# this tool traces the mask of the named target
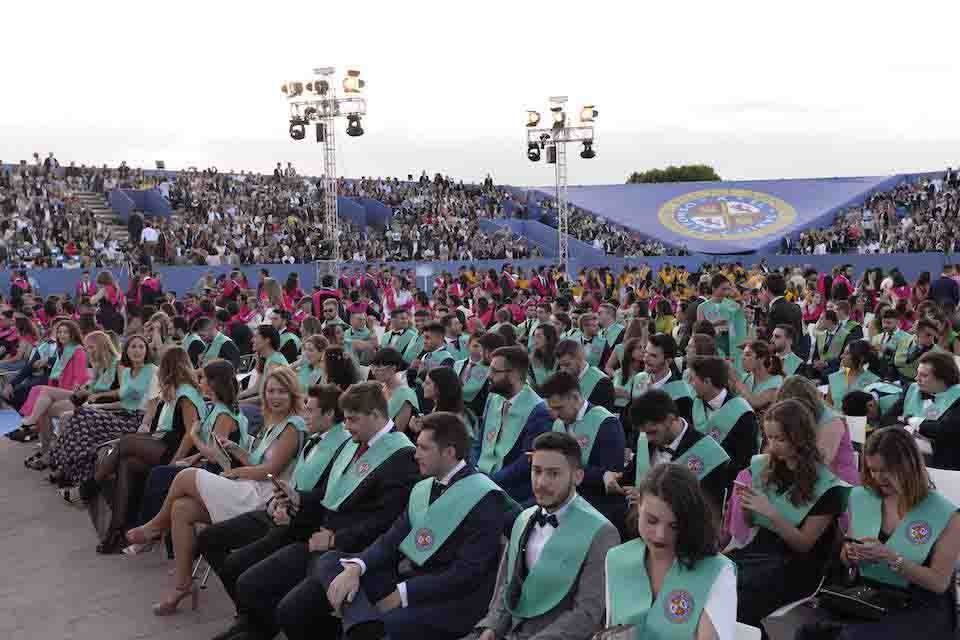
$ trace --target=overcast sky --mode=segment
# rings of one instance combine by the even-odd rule
[[[312,67],[357,65],[367,82],[368,111],[363,138],[349,138],[338,129],[340,175],[418,175],[421,169],[476,181],[490,171],[500,183],[539,185],[552,183],[552,167],[525,160],[524,127],[526,108],[546,110],[549,95],[568,95],[576,112],[584,102],[598,105],[596,159],[585,161],[571,148],[570,183],[622,183],[631,171],[682,163],[710,163],[728,179],[870,175],[940,169],[960,162],[960,51],[956,48],[960,2],[702,2],[425,2],[228,2],[171,0],[158,3],[99,1],[6,2],[3,11],[0,160],[11,163],[53,150],[62,163],[127,163],[152,168],[156,159],[172,167],[270,170],[275,162],[292,160],[301,172],[320,174],[323,160],[316,142],[289,140],[286,102],[279,89],[284,79],[309,79]]]

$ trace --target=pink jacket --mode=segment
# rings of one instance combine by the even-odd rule
[[[87,383],[89,379],[89,372],[87,368],[86,354],[84,349],[80,348],[76,350],[64,369],[59,379],[55,384],[34,386],[31,390],[26,402],[21,409],[21,414],[25,416],[31,415],[36,401],[47,389],[52,387],[69,390],[74,390]]]

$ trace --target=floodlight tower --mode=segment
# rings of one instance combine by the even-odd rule
[[[568,184],[566,143],[579,142],[584,145],[580,155],[582,159],[592,159],[596,155],[593,148],[595,135],[593,124],[598,114],[594,105],[586,105],[581,110],[579,124],[568,123],[568,118],[565,108],[568,98],[564,96],[554,96],[549,99],[552,122],[549,127],[539,127],[541,115],[538,111],[532,110],[527,111],[527,156],[530,161],[537,162],[541,159],[541,150],[546,150],[546,163],[555,165],[555,194],[558,212],[558,261],[566,270],[569,258],[568,237],[569,211],[567,190]]]
[[[340,253],[339,219],[338,215],[335,120],[340,116],[347,119],[347,136],[356,137],[363,135],[362,117],[366,115],[366,99],[361,95],[367,83],[360,78],[360,71],[349,67],[341,83],[343,95],[338,95],[336,83],[331,79],[336,73],[335,67],[319,67],[313,69],[314,78],[306,81],[288,81],[282,85],[282,92],[288,100],[291,139],[300,140],[306,138],[306,128],[310,123],[314,123],[316,141],[322,145],[324,165],[323,188],[323,237],[331,248],[331,261],[317,261],[317,279],[319,283],[323,271],[339,273]]]

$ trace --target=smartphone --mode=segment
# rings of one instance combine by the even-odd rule
[[[752,490],[752,488],[751,484],[741,481],[735,480],[734,483],[735,487],[738,487],[745,490]]]
[[[858,539],[849,537],[845,537],[843,541],[854,544],[863,545],[864,543],[863,541]]]
[[[289,495],[283,487],[275,477],[271,474],[267,474],[267,479],[271,481],[277,490],[282,494],[289,500]]]

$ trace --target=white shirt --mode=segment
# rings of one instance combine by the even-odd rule
[[[722,389],[720,393],[713,399],[707,402],[708,406],[713,410],[717,410],[721,408],[726,398],[728,393],[726,389]]]
[[[657,450],[652,457],[651,466],[655,466],[662,463],[671,463],[675,454],[671,454],[665,451]],[[683,427],[680,433],[667,447],[675,452],[679,445],[688,428],[688,424],[685,419],[681,418],[681,420]]]
[[[528,569],[532,569],[538,561],[543,549],[553,534],[556,530],[552,525],[548,524],[541,526],[534,524],[529,535],[527,540],[525,560]],[[578,493],[574,492],[562,506],[552,513],[560,520],[563,514],[569,507],[571,503]]]
[[[151,227],[145,227],[141,233],[141,242],[158,242],[158,234],[157,230]]]
[[[666,373],[663,377],[658,380],[654,381],[650,385],[649,387],[657,389],[663,386],[668,381],[672,374],[670,369],[668,366]]]
[[[394,427],[394,422],[389,419],[385,426],[375,434],[368,440],[367,445],[368,449],[373,447],[377,441],[387,434],[391,432]]]

